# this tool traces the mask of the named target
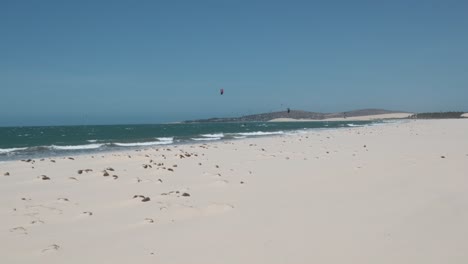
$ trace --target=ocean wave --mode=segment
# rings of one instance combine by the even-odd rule
[[[28,149],[26,148],[11,148],[1,149],[0,147],[0,153],[7,153],[16,151]]]
[[[87,140],[87,142],[94,143],[98,141],[95,139],[91,139],[93,140]]]
[[[257,132],[247,132],[237,133],[238,135],[245,136],[257,136],[274,135],[280,135],[285,133],[283,131],[267,132],[259,131],[255,131]]]
[[[79,150],[96,149],[101,147],[105,144],[88,144],[86,145],[73,145],[61,146],[53,145],[50,147],[51,149],[62,150]]]
[[[125,143],[118,143],[120,142],[112,143],[112,144],[117,146],[128,147],[144,146],[161,145],[171,144],[173,142],[171,141],[154,141],[150,142],[143,142]]]
[[[220,133],[216,134],[202,134],[201,136],[209,138],[220,138],[224,137],[224,134],[223,133]]]
[[[247,136],[233,136],[234,139],[242,139],[247,138]]]
[[[345,124],[349,127],[358,127],[362,125],[358,125],[350,123],[351,124]]]
[[[158,139],[160,141],[166,141],[164,142],[171,141],[172,142],[174,138],[175,137],[159,137],[155,139]]]
[[[206,141],[219,140],[222,138],[220,137],[207,137],[203,138],[191,138],[192,140],[199,141]]]

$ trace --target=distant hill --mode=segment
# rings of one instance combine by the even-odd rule
[[[331,118],[340,118],[347,117],[345,118],[364,116],[377,115],[397,113],[401,113],[403,111],[394,111],[379,109],[363,109],[357,110],[344,112],[332,113],[325,113],[311,112],[299,110],[291,110],[290,113],[286,111],[256,114],[254,115],[248,115],[239,117],[231,118],[214,118],[194,120],[185,121],[182,123],[194,123],[217,122],[264,122],[279,118],[302,119],[321,120]]]

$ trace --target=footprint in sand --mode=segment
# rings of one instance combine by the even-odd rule
[[[19,227],[12,228],[11,227],[10,232],[13,232],[19,234],[27,235],[28,233],[27,234],[27,229],[21,226]]]
[[[146,223],[150,223],[151,224],[155,222],[156,221],[152,218],[146,218],[144,219]]]
[[[32,225],[46,224],[45,223],[45,222],[39,219],[35,220],[34,220],[30,222]]]
[[[60,248],[60,246],[56,244],[53,244],[49,246],[41,251],[43,253],[55,252],[59,250]]]

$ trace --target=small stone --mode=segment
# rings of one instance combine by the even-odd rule
[[[10,174],[11,173],[8,172],[4,173],[4,176],[10,176]]]
[[[106,171],[105,170],[103,176],[107,177],[108,175],[109,177],[109,173]]]
[[[82,174],[83,172],[83,170],[78,170],[77,172],[78,174]]]
[[[190,194],[185,192],[181,195],[184,197],[190,197]]]
[[[443,156],[441,156],[442,159],[443,157],[443,159],[447,157]]]
[[[144,197],[142,200],[142,202],[145,202],[150,201],[150,198],[148,197]]]
[[[49,177],[45,175],[41,175],[41,179],[44,180],[50,180],[50,177]]]

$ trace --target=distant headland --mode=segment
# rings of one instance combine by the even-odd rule
[[[397,111],[381,109],[361,109],[351,111],[331,113],[324,113],[299,110],[282,111],[248,115],[239,117],[221,118],[215,117],[215,118],[192,120],[183,121],[182,123],[209,123],[232,122],[296,122],[319,121],[364,121],[373,120],[396,119],[436,119],[459,118],[468,118],[468,113],[462,112],[445,112],[423,113],[414,113],[403,111]]]
[[[193,120],[183,121],[183,123],[195,123],[218,122],[273,122],[304,121],[324,121],[359,120],[391,119],[400,118],[407,118],[413,115],[415,113],[400,111],[396,111],[380,109],[362,109],[350,111],[333,113],[328,113],[312,112],[300,110],[295,110],[274,112],[249,115],[239,117],[223,118],[214,118]]]

